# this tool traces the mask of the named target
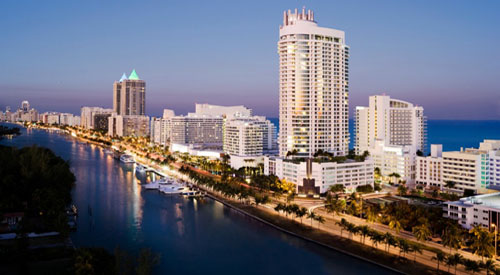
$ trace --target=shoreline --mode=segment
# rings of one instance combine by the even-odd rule
[[[331,246],[325,243],[320,242],[299,234],[293,232],[272,223],[250,213],[227,202],[223,199],[211,194],[205,189],[203,189],[207,192],[207,196],[212,199],[235,211],[262,223],[284,233],[301,239],[324,247],[341,253],[349,256],[372,264],[400,274],[406,274],[401,271],[383,264],[355,254],[337,247]]]
[[[301,239],[306,241],[332,250],[369,263],[399,274],[406,274],[408,273],[401,270],[396,267],[392,267],[380,262],[362,256],[357,253],[350,252],[338,246],[333,245],[317,240],[313,239],[306,235],[291,231],[275,223],[274,223],[246,210],[237,203],[232,202],[218,196],[203,186],[193,183],[199,188],[207,192],[207,197],[221,203],[225,206],[254,220],[262,223],[288,235]],[[110,148],[110,147],[95,141],[89,140],[83,137],[74,136],[63,131],[60,131],[56,134],[61,134],[74,138],[78,141],[85,142],[87,146],[90,144],[95,145],[104,149]],[[323,232],[335,238],[340,238],[345,240],[345,242],[351,243],[355,243],[355,241],[350,239],[330,234],[331,233]],[[262,215],[266,215],[264,210],[250,206]],[[385,254],[385,251],[373,248],[381,254]],[[397,257],[388,254],[384,257],[390,257],[397,260]],[[41,130],[51,130],[46,128],[32,127]],[[303,225],[311,230],[315,231],[320,229],[310,228],[307,226]],[[396,261],[396,266],[401,266],[401,263]],[[139,161],[135,162],[145,165],[149,165]],[[428,270],[430,270],[426,265],[421,265]],[[373,249],[369,246],[366,246],[366,249]],[[178,175],[169,175],[178,178]],[[296,221],[288,221],[292,223],[296,223]],[[26,128],[23,124],[19,126]],[[279,219],[284,219],[281,215]],[[361,246],[361,244],[356,244],[357,246]],[[297,223],[297,227],[301,225]],[[340,246],[344,243],[339,243]]]

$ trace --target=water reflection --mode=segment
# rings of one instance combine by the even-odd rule
[[[373,274],[387,274],[386,270],[333,251],[291,237],[233,211],[210,199],[201,200],[185,199],[179,196],[165,196],[156,191],[144,190],[138,183],[156,179],[154,175],[146,175],[146,179],[136,179],[133,166],[125,165],[106,154],[102,150],[60,135],[38,130],[31,130],[12,140],[1,140],[0,144],[19,146],[26,146],[34,143],[48,147],[65,159],[70,161],[77,180],[73,195],[74,202],[79,209],[78,230],[70,235],[75,246],[101,246],[111,250],[119,246],[133,254],[143,247],[150,247],[155,252],[161,253],[161,263],[154,272],[158,274],[200,274],[202,269],[205,274],[227,273],[250,274],[282,274],[286,273],[299,274],[356,274],[364,273],[368,270]]]

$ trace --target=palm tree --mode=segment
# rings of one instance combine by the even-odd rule
[[[454,266],[455,270],[455,275],[458,264],[462,263],[463,259],[463,257],[460,253],[456,253],[452,255],[449,255],[447,258],[447,265],[449,265]]]
[[[301,208],[297,210],[296,215],[299,219],[300,217],[301,225],[302,223],[302,218],[307,214],[308,210],[307,208],[303,207],[301,207]]]
[[[358,231],[362,237],[362,243],[365,244],[365,239],[368,234],[370,234],[371,231],[369,227],[365,225],[364,226],[360,226],[358,227]]]
[[[343,230],[346,229],[348,221],[347,223],[347,220],[344,218],[342,218],[340,222],[336,222],[336,224],[340,226],[341,230],[341,238],[343,235]]]
[[[410,247],[409,242],[405,239],[402,238],[398,240],[398,244],[397,244],[400,250],[399,256],[401,257],[401,253],[403,253],[403,257],[410,251]]]
[[[320,215],[316,215],[316,217],[314,218],[318,223],[318,229],[320,228],[320,224],[326,223],[324,222],[326,221],[324,217]]]
[[[372,242],[373,246],[378,247],[378,244],[383,242],[384,240],[384,235],[378,232],[373,230],[370,235],[370,238]]]
[[[314,212],[312,211],[311,211],[307,214],[307,218],[311,220],[311,227],[313,226],[312,222],[315,218],[316,216]]]
[[[397,240],[391,233],[387,232],[384,235],[384,239],[386,243],[387,251],[389,251],[390,247],[391,246],[392,246],[396,247],[397,243]]]
[[[471,271],[472,273],[473,274],[477,272],[480,272],[481,268],[480,264],[476,261],[467,259],[463,262],[466,271]]]
[[[400,230],[401,232],[402,227],[400,222],[395,216],[391,216],[389,224],[389,228],[393,230],[397,233],[399,234]]]
[[[422,245],[421,245],[417,243],[413,243],[410,245],[410,249],[413,253],[414,251],[414,262],[416,262],[416,257],[417,253],[422,254],[423,252],[423,250]]]
[[[440,263],[444,261],[445,259],[445,253],[444,253],[441,251],[437,251],[435,256],[432,257],[432,260],[436,260],[437,262],[437,269],[439,272],[439,269]]]
[[[482,263],[481,262],[481,267],[485,269],[486,270],[486,274],[489,275],[491,270],[492,273],[495,273],[496,269],[496,264],[494,260],[490,259],[489,259]]]
[[[345,191],[345,186],[342,184],[334,184],[336,185],[331,185],[328,189],[328,191],[335,194],[340,193],[344,193]]]
[[[461,247],[462,241],[461,233],[457,226],[453,225],[446,228],[442,237],[442,241],[444,246],[450,248],[450,254],[452,249],[458,249]]]
[[[416,239],[420,241],[425,243],[427,240],[432,234],[428,225],[426,224],[422,224],[418,226],[417,226],[412,229],[412,232]]]
[[[480,255],[483,260],[485,256],[487,257],[491,257],[494,253],[494,246],[492,245],[493,239],[493,235],[489,232],[478,225],[474,227],[474,228],[470,230],[470,233],[473,233],[475,236],[472,243],[471,248],[472,249],[474,254]]]

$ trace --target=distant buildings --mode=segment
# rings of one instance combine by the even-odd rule
[[[149,117],[145,116],[145,88],[146,84],[145,81],[139,78],[135,70],[134,69],[128,78],[124,73],[119,81],[115,81],[113,85],[113,114],[108,117],[108,134],[111,136],[149,136],[150,132]]]
[[[469,190],[475,193],[485,193],[487,188],[500,189],[500,140],[484,140],[480,145],[478,149],[472,148],[462,149],[458,151],[441,152],[443,147],[432,145],[431,156],[425,157],[417,157],[417,183],[429,188],[433,187],[443,189],[448,184],[448,189],[453,191],[462,193]]]
[[[133,70],[129,77],[126,77],[125,72],[119,81],[115,81],[113,87],[113,108],[114,112],[118,115],[124,116],[131,115],[145,115],[145,88],[146,84],[145,81],[140,79],[137,74],[135,70]]]
[[[24,100],[21,104],[21,107],[14,112],[10,112],[12,111],[8,105],[5,113],[1,112],[0,113],[0,121],[17,122],[36,122],[39,120],[39,116],[38,111],[33,108],[30,109],[30,105],[28,101]]]
[[[349,48],[346,44],[344,31],[329,28],[319,27],[315,21],[313,12],[303,10],[299,13],[296,8],[294,13],[285,11],[283,15],[283,25],[280,26],[278,47],[279,61],[279,112],[280,116],[279,155],[284,158],[287,153],[297,151],[296,157],[311,157],[319,150],[330,152],[336,155],[344,155],[348,153],[349,135],[348,127],[349,57]]]
[[[145,116],[133,115],[129,115],[125,116],[112,114],[108,119],[108,135],[115,137],[132,136],[141,137],[148,136],[150,128],[149,125],[149,117]]]
[[[95,121],[95,116],[98,115],[111,115],[113,111],[113,109],[108,109],[100,107],[82,107],[81,110],[81,126],[86,129],[94,129]],[[99,129],[103,130],[102,129],[102,125],[99,125]],[[102,123],[99,118],[98,119],[98,123]],[[108,122],[105,123],[108,124]],[[107,130],[107,125],[106,128]]]

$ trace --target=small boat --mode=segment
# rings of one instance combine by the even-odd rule
[[[124,163],[135,163],[135,161],[133,157],[133,156],[126,154],[124,154],[120,156],[120,161]]]
[[[189,198],[202,197],[205,195],[202,191],[196,190],[190,190],[183,192],[182,195]]]
[[[181,194],[186,191],[188,190],[188,188],[178,184],[173,184],[169,185],[162,185],[159,187],[159,191],[165,194]]]
[[[108,149],[105,149],[103,150],[105,154],[113,154],[114,152],[113,151]]]
[[[164,177],[150,183],[142,185],[147,190],[156,190],[160,188],[161,186],[172,185],[176,184],[174,180],[170,178],[166,177]]]

